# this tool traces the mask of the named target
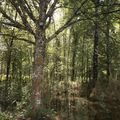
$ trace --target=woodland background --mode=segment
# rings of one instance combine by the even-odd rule
[[[120,120],[120,0],[0,0],[0,120],[77,120]]]

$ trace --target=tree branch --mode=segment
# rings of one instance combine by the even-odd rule
[[[0,12],[2,13],[3,17],[4,17],[10,21],[12,23],[8,23],[8,24],[19,29],[24,29],[25,31],[25,27],[23,25],[18,22],[14,20],[8,15],[7,15],[5,11],[0,7]],[[14,25],[15,26],[13,26],[13,25]]]
[[[27,1],[25,0],[19,0],[19,5],[20,3],[21,8],[23,8],[23,11],[27,13],[30,18],[32,19],[35,24],[37,20],[36,20],[35,16],[34,16],[32,11]]]
[[[87,19],[77,19],[73,21],[73,20],[76,16],[78,12],[88,0],[84,0],[74,13],[68,20],[64,25],[57,30],[56,29],[55,33],[48,38],[48,42],[52,40],[54,38],[61,32],[68,27],[80,21],[85,20]]]
[[[47,40],[47,42],[49,42],[56,37],[56,36],[67,28],[71,26],[72,25],[77,24],[75,23],[85,20],[83,21],[87,20],[89,20],[84,18],[82,19],[77,19],[68,23],[66,23],[61,27],[57,30],[56,30],[54,34],[50,36]]]
[[[55,7],[59,0],[54,0],[53,4],[51,6],[48,11],[46,15],[46,19],[45,20],[49,17],[51,17],[52,16],[55,9]]]
[[[23,23],[27,31],[34,35],[34,30],[33,32],[32,28],[27,20],[27,18],[25,14],[25,11],[24,11],[22,6],[18,4],[20,4],[21,3],[16,3],[16,1],[12,0],[10,0],[10,2],[16,10],[20,16]]]
[[[16,36],[18,35],[14,35],[14,36],[10,34],[8,34],[0,33],[0,36],[6,36],[15,38],[15,39],[23,41],[28,43],[31,44],[35,45],[35,42],[29,40],[24,38],[18,37]]]

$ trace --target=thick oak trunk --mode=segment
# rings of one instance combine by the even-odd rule
[[[44,30],[39,30],[37,33],[36,38],[35,36],[36,42],[35,48],[34,59],[33,71],[32,86],[32,98],[33,114],[39,109],[41,108],[42,104],[42,99],[41,92],[42,94],[41,87],[41,83],[43,79],[43,71],[44,67],[45,51],[45,45],[46,45],[45,43],[46,39]]]

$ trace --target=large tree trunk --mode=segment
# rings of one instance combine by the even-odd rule
[[[33,108],[33,114],[39,109],[42,107],[42,99],[41,92],[42,94],[41,87],[41,83],[43,79],[43,74],[45,54],[45,48],[46,42],[45,31],[41,29],[40,31],[39,29],[35,37],[36,41],[35,49],[34,58],[33,72],[32,85],[33,85],[32,88],[33,89],[32,92],[33,92],[32,95],[32,100],[33,100],[32,102],[33,106],[32,104]]]

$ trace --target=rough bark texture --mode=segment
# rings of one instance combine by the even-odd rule
[[[33,96],[33,111],[36,111],[37,110],[41,107],[42,103],[42,99],[41,92],[42,92],[41,90],[41,86],[40,86],[43,79],[43,70],[44,66],[45,52],[45,43],[46,41],[45,34],[44,30],[40,30],[40,28],[38,31],[35,39],[36,39],[35,51],[34,58],[34,64],[33,73],[33,77],[32,82],[33,88],[32,92],[33,90],[32,98]]]

